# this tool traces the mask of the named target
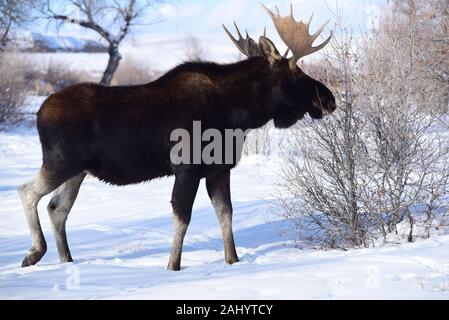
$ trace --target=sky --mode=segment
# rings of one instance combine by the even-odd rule
[[[266,25],[271,28],[271,23],[267,14],[261,9],[260,0],[211,0],[207,1],[189,0],[187,1],[179,1],[178,4],[165,4],[158,10],[166,20],[164,23],[154,26],[154,30],[160,31],[181,32],[194,34],[204,32],[209,33],[222,32],[221,27],[221,23],[230,24],[235,20],[243,27],[247,28],[251,31],[258,32]],[[278,5],[282,15],[288,14],[290,2],[294,5],[295,18],[309,19],[311,12],[315,13],[316,18],[315,23],[324,22],[329,19],[335,18],[332,12],[336,8],[337,2],[344,10],[344,17],[348,24],[357,29],[361,28],[365,30],[366,16],[372,15],[374,6],[382,7],[387,0],[286,0],[277,0],[279,1],[268,0],[263,3],[270,8],[274,8],[274,5]]]
[[[157,7],[147,11],[146,15],[141,18],[142,25],[134,27],[133,35],[151,34],[184,35],[201,37],[205,35],[223,36],[222,24],[231,25],[234,20],[243,28],[254,34],[260,34],[266,25],[268,30],[274,32],[271,22],[268,16],[262,9],[260,5],[261,0],[209,0],[205,1],[195,0],[168,0]],[[276,4],[283,15],[288,14],[290,2],[294,5],[295,18],[307,20],[313,12],[315,19],[311,26],[316,28],[327,20],[335,21],[334,13],[337,6],[343,10],[344,22],[356,32],[366,30],[367,26],[378,13],[379,9],[383,7],[388,0],[268,0],[263,3],[272,9]],[[59,28],[59,34],[63,35],[70,34],[79,34],[90,37],[90,33],[83,32],[79,27],[70,26]],[[42,21],[37,28],[33,25],[28,28],[44,33],[55,33],[55,26]],[[77,12],[69,4],[61,9],[66,13]],[[160,16],[160,23],[151,24],[155,15]],[[147,23],[151,25],[143,25]]]
[[[265,26],[267,27],[267,36],[273,40],[280,51],[284,51],[285,47],[275,31],[270,18],[260,5],[261,0],[169,0],[156,7],[147,11],[140,21],[141,25],[134,26],[132,34],[128,37],[122,46],[124,53],[130,52],[144,57],[151,52],[153,61],[158,58],[158,63],[162,63],[164,68],[170,67],[177,63],[181,58],[186,39],[195,37],[205,53],[205,59],[222,62],[234,60],[239,54],[237,49],[233,47],[222,29],[222,23],[234,32],[233,21],[237,22],[242,31],[246,29],[253,38],[257,40],[262,33]],[[273,10],[276,4],[279,8],[282,15],[287,15],[289,11],[289,4],[293,3],[295,19],[307,21],[313,12],[315,17],[310,28],[312,33],[328,20],[332,21],[322,35],[327,38],[336,20],[335,13],[338,7],[342,12],[344,24],[356,34],[371,28],[375,25],[381,9],[385,6],[388,0],[265,0],[264,4]],[[98,35],[92,32],[88,32],[79,26],[69,25],[62,26],[56,31],[55,25],[42,21],[36,25],[30,26],[29,31],[38,31],[44,34],[70,35],[85,38],[99,39]],[[69,5],[61,5],[60,9],[67,15],[77,11]],[[160,23],[152,24],[156,16],[160,17]],[[164,52],[167,59],[160,58],[160,52]],[[178,41],[178,46],[166,45]]]

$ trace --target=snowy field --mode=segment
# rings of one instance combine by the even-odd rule
[[[40,145],[35,128],[22,128],[0,134],[0,298],[15,299],[224,299],[449,299],[449,235],[442,235],[410,244],[383,245],[376,248],[346,251],[320,251],[309,248],[300,250],[296,248],[294,238],[286,232],[289,225],[278,216],[272,202],[280,160],[274,157],[250,156],[245,158],[232,173],[232,194],[234,206],[234,224],[237,249],[241,262],[231,266],[225,264],[220,230],[203,183],[200,188],[185,243],[181,272],[166,271],[172,239],[172,219],[170,197],[173,178],[162,179],[139,185],[121,188],[109,186],[89,177],[85,180],[68,222],[68,234],[75,263],[59,264],[55,245],[46,211],[49,197],[44,198],[39,205],[40,216],[48,245],[48,252],[38,265],[23,269],[20,264],[31,243],[30,237],[17,192],[17,186],[35,175],[41,163]]]

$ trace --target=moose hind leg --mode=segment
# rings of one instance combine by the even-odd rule
[[[56,189],[60,183],[56,180],[50,178],[45,169],[41,168],[39,173],[35,180],[31,181],[20,186],[18,191],[27,220],[32,239],[32,246],[22,262],[22,267],[24,267],[36,264],[42,258],[46,252],[47,248],[46,242],[42,231],[37,210],[37,206],[41,198]]]
[[[77,197],[81,185],[86,175],[87,174],[83,173],[70,179],[65,182],[56,190],[47,207],[48,212],[53,230],[60,261],[62,263],[73,261],[68,244],[66,232],[66,223],[68,215]]]
[[[174,237],[168,266],[168,270],[179,271],[181,266],[181,258],[183,242],[191,217],[192,209],[194,201],[198,188],[200,179],[192,174],[186,173],[182,173],[177,175],[176,174],[172,197],[172,203],[174,218],[173,222],[174,230]]]
[[[230,191],[230,171],[228,170],[213,177],[206,179],[206,187],[221,227],[224,242],[225,260],[227,264],[233,264],[239,261],[236,251],[232,228],[232,216],[233,212]]]

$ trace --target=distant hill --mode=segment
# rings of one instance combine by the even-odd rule
[[[22,35],[15,43],[15,47],[24,52],[107,52],[107,47],[95,40],[78,38],[67,36],[62,36],[44,35],[40,33],[30,32]]]

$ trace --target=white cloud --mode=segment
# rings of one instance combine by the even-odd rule
[[[227,0],[229,1],[224,1],[214,8],[207,19],[207,23],[210,25],[215,25],[236,20],[240,20],[245,18],[248,19],[248,13],[251,12],[250,7],[250,0]]]
[[[158,13],[164,18],[174,18],[189,17],[193,16],[202,11],[203,8],[199,5],[176,5],[168,3],[164,3],[158,10]]]

